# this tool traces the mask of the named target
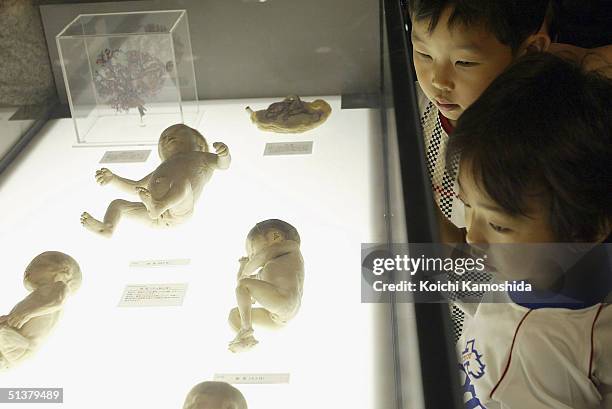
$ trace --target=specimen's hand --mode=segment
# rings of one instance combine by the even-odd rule
[[[149,190],[145,187],[141,186],[136,186],[135,189],[137,193],[141,196],[141,198],[145,197],[149,199],[151,198],[151,194]]]
[[[115,176],[110,170],[106,168],[102,168],[96,172],[95,176],[97,183],[101,185],[105,185],[112,181]]]
[[[218,142],[216,142],[212,144],[218,156],[227,156],[229,155],[229,151],[227,145],[223,144],[225,143]]]
[[[243,278],[248,277],[248,276],[243,275],[243,272],[244,268],[249,261],[249,258],[247,257],[242,257],[238,260],[240,264],[240,267],[238,272],[237,279],[240,280]]]

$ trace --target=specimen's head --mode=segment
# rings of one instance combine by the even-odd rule
[[[41,286],[50,284],[61,281],[67,284],[70,292],[75,292],[80,287],[82,280],[82,276],[80,268],[77,262],[71,257],[66,254],[55,251],[47,251],[36,256],[29,264],[26,268],[24,275],[24,284],[27,289],[32,291]]]
[[[461,115],[479,96],[490,83],[517,57],[528,51],[541,51],[546,49],[550,42],[549,36],[541,29],[550,4],[548,0],[411,0],[408,7],[408,12],[412,22],[411,36],[415,69],[420,86],[429,99],[436,104],[444,116],[452,120],[457,120]]]
[[[162,161],[167,159],[178,153],[183,153],[195,151],[209,152],[208,144],[202,134],[195,129],[183,124],[175,124],[165,129],[160,136],[158,146],[158,152]]]
[[[610,233],[612,214],[612,192],[610,188],[612,147],[612,81],[596,73],[584,71],[580,66],[546,53],[539,53],[521,58],[491,84],[477,101],[462,115],[450,140],[447,153],[447,164],[460,155],[459,170],[460,195],[466,206],[467,241],[474,243],[588,242],[598,242]]]
[[[230,384],[223,382],[208,381],[199,384],[192,388],[187,397],[184,404],[183,409],[247,409],[247,404],[245,399],[241,392]]]
[[[269,219],[258,223],[251,229],[247,236],[246,243],[246,249],[249,256],[256,254],[262,249],[271,245],[279,243],[286,240],[290,240],[295,241],[299,246],[300,242],[300,237],[297,231],[293,226],[286,222],[278,219]]]

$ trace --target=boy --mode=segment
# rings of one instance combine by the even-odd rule
[[[411,39],[413,48],[413,59],[419,85],[417,89],[425,141],[427,165],[436,203],[444,216],[443,221],[450,220],[456,227],[464,227],[463,212],[460,201],[456,200],[456,166],[446,168],[444,159],[448,137],[462,113],[477,99],[484,89],[518,57],[529,51],[545,51],[550,43],[548,35],[540,30],[544,23],[548,7],[548,0],[412,0],[407,7],[412,23]],[[460,236],[451,237],[449,241],[462,241]]]
[[[449,137],[457,120],[491,82],[508,67],[515,58],[528,52],[546,50],[551,40],[542,29],[549,5],[547,0],[410,0],[408,10],[412,25],[411,37],[414,64],[418,82],[417,90],[421,121],[425,142],[426,164],[436,205],[439,209],[438,215],[442,242],[463,242],[464,212],[461,202],[457,198],[456,176],[457,170],[456,158],[451,159],[452,166],[446,166],[445,155]],[[456,340],[461,333],[464,317],[461,311],[454,307],[451,312]],[[486,282],[491,279],[488,274],[475,275],[468,272],[463,278]]]
[[[536,263],[549,256],[545,251],[535,252],[544,243],[609,243],[612,227],[611,159],[612,155],[612,81],[548,54],[525,56],[494,81],[460,118],[448,146],[447,158],[460,155],[458,182],[466,211],[467,240],[474,248],[485,251],[500,277],[508,281],[526,280],[533,285],[533,291],[486,294],[492,298],[503,298],[506,302],[479,304],[458,344],[468,408],[581,408],[612,408],[612,305],[612,271],[608,244],[597,245],[587,255],[559,274],[560,263],[552,268],[529,269],[528,254],[535,254]],[[511,243],[529,252],[508,251]]]

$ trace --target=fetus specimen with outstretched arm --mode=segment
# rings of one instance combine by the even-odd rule
[[[158,145],[158,151],[162,162],[152,173],[137,181],[122,178],[104,167],[96,172],[96,181],[101,185],[112,185],[124,191],[139,196],[140,202],[135,202],[119,199],[111,201],[102,221],[96,219],[86,212],[81,214],[81,223],[87,229],[103,236],[111,237],[122,216],[132,217],[155,227],[169,227],[183,222],[189,219],[193,213],[195,204],[200,195],[205,184],[210,180],[215,169],[227,169],[231,161],[229,150],[225,144],[218,142],[213,144],[216,153],[209,152],[208,144],[200,132],[183,124],[177,124],[171,126],[162,132]]]

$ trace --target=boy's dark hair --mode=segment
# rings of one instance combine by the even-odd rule
[[[578,65],[546,53],[535,53],[521,58],[493,81],[476,102],[463,113],[449,142],[447,153],[447,164],[460,154],[460,166],[469,163],[472,177],[488,196],[508,213],[514,215],[526,215],[525,199],[527,195],[543,189],[550,199],[550,223],[558,240],[570,242],[595,240],[608,229],[612,220],[612,167],[612,80],[592,72],[587,73]]]
[[[407,8],[411,19],[417,21],[426,19],[430,21],[429,27],[430,33],[434,30],[443,11],[448,7],[453,8],[448,21],[449,28],[459,23],[466,26],[482,25],[485,29],[494,34],[501,43],[510,47],[513,52],[517,51],[529,35],[536,33],[542,27],[549,5],[549,0],[410,0]]]

